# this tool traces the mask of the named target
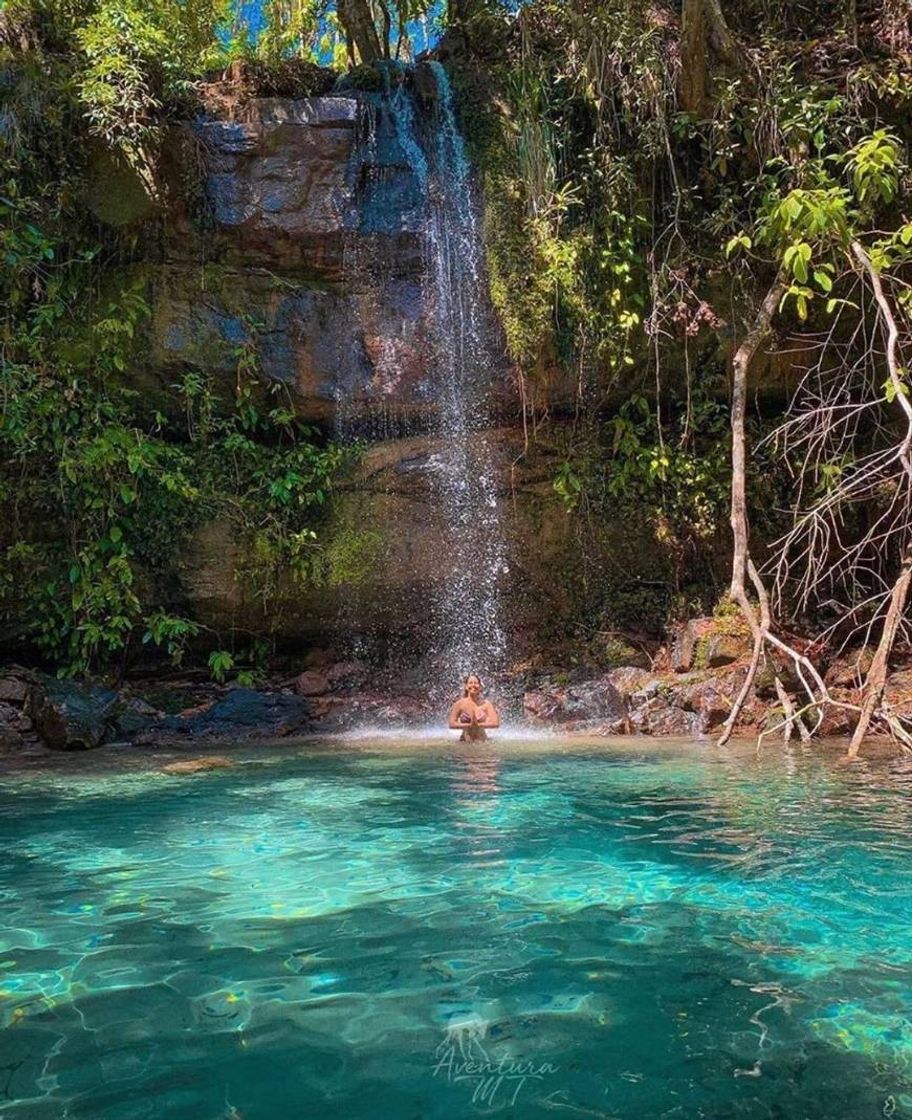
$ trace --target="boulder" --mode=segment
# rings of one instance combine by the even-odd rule
[[[331,690],[356,688],[364,683],[368,675],[368,667],[363,663],[356,660],[335,663],[327,670],[326,674]]]
[[[818,733],[824,737],[845,737],[851,735],[854,729],[857,718],[855,714],[844,709],[828,706],[825,710]],[[804,723],[812,728],[815,724],[816,718],[812,712],[804,714]],[[780,723],[783,717],[778,711],[770,724],[774,725]]]
[[[691,620],[676,630],[671,649],[671,667],[676,672],[689,672],[693,666],[696,643],[699,636],[698,629],[698,620]]]
[[[165,720],[157,727],[165,734],[187,735],[194,738],[255,739],[279,738],[309,731],[312,727],[312,710],[310,702],[306,698],[286,693],[272,693],[237,687],[206,708]]]
[[[831,687],[852,689],[861,687],[870,668],[874,654],[874,648],[868,646],[850,651],[835,659],[829,666],[824,677],[825,683]]]
[[[764,700],[778,701],[778,694],[775,687],[775,675],[777,675],[786,692],[791,695],[800,691],[802,686],[798,677],[791,664],[783,661],[774,667],[768,663],[764,665],[758,670],[754,686],[754,691],[757,697]]]
[[[730,678],[723,679],[707,678],[689,685],[675,694],[674,703],[685,711],[695,713],[700,716],[699,727],[700,732],[706,732],[720,726],[729,715],[733,702],[734,689]]]
[[[112,712],[114,733],[116,737],[129,739],[156,726],[165,718],[164,714],[140,697],[126,696],[119,699]]]
[[[26,700],[29,686],[29,682],[24,678],[12,675],[0,677],[0,701],[21,706]]]
[[[611,670],[606,677],[622,697],[626,697],[644,687],[652,677],[651,673],[645,669],[628,666]]]
[[[597,721],[622,727],[626,725],[627,710],[624,698],[612,682],[610,674],[584,683],[562,686],[546,686],[536,691],[525,692],[523,699],[523,706],[526,716],[536,722],[558,724],[572,723],[576,725],[591,721]]]
[[[899,715],[907,719],[912,718],[912,668],[907,668],[892,673],[889,677],[886,685],[885,694],[888,701]]]
[[[680,695],[667,685],[656,681],[630,697],[628,702],[630,729],[639,733],[658,736],[697,737],[703,733],[703,718],[699,713],[688,710],[680,703]]]
[[[25,710],[41,739],[51,748],[57,750],[85,750],[100,746],[110,731],[118,694],[111,690],[43,677],[29,688]]]
[[[912,698],[912,668],[905,668],[892,672],[889,676],[887,681],[886,688],[888,695],[894,695],[898,697],[903,697],[907,699]]]
[[[664,704],[656,704],[647,710],[644,723],[640,729],[645,733],[656,736],[668,736],[690,738],[699,738],[703,733],[703,722],[699,714]]]
[[[317,670],[311,669],[303,672],[296,678],[294,686],[295,691],[298,695],[307,697],[320,696],[330,691],[330,683],[326,674]]]
[[[0,740],[15,740],[22,729],[21,725],[22,715],[17,707],[0,699]]]
[[[317,697],[312,701],[314,718],[319,721],[319,730],[329,732],[336,732],[354,727],[383,729],[424,725],[435,718],[442,722],[442,713],[434,710],[425,699],[407,695],[390,696],[386,694],[363,692],[348,695],[340,694]]]

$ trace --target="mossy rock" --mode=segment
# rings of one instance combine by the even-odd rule
[[[379,68],[371,65],[361,65],[354,68],[337,80],[335,87],[335,92],[344,92],[352,90],[374,91],[379,92],[386,88],[386,78]]]
[[[632,667],[646,669],[651,668],[651,659],[644,650],[626,641],[622,638],[611,638],[597,652],[598,663],[608,669]]]
[[[695,669],[719,668],[732,664],[749,655],[751,651],[750,640],[743,635],[719,632],[707,634],[697,641],[694,659]]]
[[[148,220],[156,213],[157,207],[136,169],[121,155],[99,144],[94,144],[88,153],[85,201],[88,208],[101,222],[114,227],[121,227]]]

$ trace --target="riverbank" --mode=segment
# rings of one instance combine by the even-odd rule
[[[45,752],[81,755],[103,749],[155,752],[167,748],[200,747],[209,755],[217,744],[260,743],[332,737],[357,733],[363,738],[381,734],[447,741],[443,726],[445,704],[429,700],[427,691],[408,679],[384,679],[357,662],[336,662],[288,676],[263,677],[253,688],[185,677],[159,677],[125,682],[114,688],[103,682],[61,681],[32,669],[10,666],[0,669],[0,747],[5,758],[39,757]],[[520,666],[491,682],[490,691],[510,732],[527,737],[545,736],[608,739],[639,736],[697,742],[716,739],[743,684],[747,668],[745,656],[730,649],[726,665],[694,665],[679,657],[677,672],[668,658],[664,667],[621,666],[601,673],[588,667],[561,669]],[[754,739],[765,730],[777,737],[784,711],[771,673],[760,673],[736,722],[735,735]],[[857,700],[860,668],[836,663],[827,671],[832,697],[849,705]],[[895,670],[888,682],[887,699],[898,716],[912,717],[912,669]],[[852,710],[833,708],[825,713],[820,736],[837,740],[851,732]],[[780,677],[798,708],[800,683],[784,673]]]

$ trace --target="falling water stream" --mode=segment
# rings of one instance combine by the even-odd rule
[[[507,650],[498,594],[508,564],[497,499],[495,450],[486,435],[492,424],[489,396],[498,365],[493,318],[487,292],[484,253],[477,198],[466,148],[456,120],[452,91],[444,68],[437,62],[425,66],[431,84],[430,96],[421,97],[401,80],[381,95],[361,98],[357,163],[362,169],[361,229],[346,263],[349,283],[362,292],[362,315],[375,315],[375,303],[396,284],[389,255],[378,251],[370,240],[387,169],[378,155],[380,145],[394,145],[417,187],[413,216],[422,251],[421,317],[425,347],[425,408],[421,410],[423,433],[431,437],[431,452],[422,470],[446,528],[439,544],[439,569],[432,601],[419,605],[427,627],[427,663],[434,679],[452,681],[470,671],[487,674],[500,668]],[[386,338],[373,355],[375,380],[388,385],[398,385],[400,352],[395,339]],[[364,433],[363,421],[349,400],[337,401],[341,437]],[[391,429],[389,413],[383,413],[381,430],[367,432],[375,438],[388,438]],[[414,419],[399,426],[399,434],[414,434]]]

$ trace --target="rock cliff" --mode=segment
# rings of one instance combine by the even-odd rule
[[[170,169],[171,187],[160,268],[153,272],[153,321],[145,371],[149,387],[163,390],[189,369],[215,375],[232,387],[240,349],[247,351],[266,380],[286,387],[298,414],[331,427],[340,414],[401,429],[434,407],[433,388],[426,370],[421,221],[422,185],[387,100],[361,95],[301,99],[253,98],[237,108],[230,119],[202,118],[176,134]],[[199,180],[188,186],[189,172],[198,172]]]
[[[179,578],[186,611],[216,632],[271,630],[284,645],[334,643],[356,631],[379,656],[419,650],[427,627],[426,604],[449,574],[440,559],[445,523],[432,480],[445,465],[446,448],[433,433],[437,388],[428,370],[429,297],[422,225],[428,207],[418,153],[411,149],[394,98],[361,93],[296,99],[255,97],[175,129],[163,170],[167,188],[157,260],[136,266],[151,286],[152,319],[137,386],[164,412],[178,407],[173,386],[189,373],[206,374],[229,395],[236,385],[239,361],[250,362],[263,382],[281,389],[300,417],[320,425],[328,435],[368,437],[369,447],[361,468],[334,503],[323,581],[306,591],[290,580],[278,593],[283,605],[265,617],[262,603],[244,585],[245,558],[225,523],[200,524],[183,558]],[[500,426],[479,436],[495,446],[511,561],[507,590],[512,636],[558,632],[577,607],[572,600],[581,580],[579,543],[572,523],[550,485],[553,468],[525,461],[519,403],[506,359],[492,371],[491,415]],[[610,525],[603,542],[618,571],[628,565],[634,529],[612,543]]]

